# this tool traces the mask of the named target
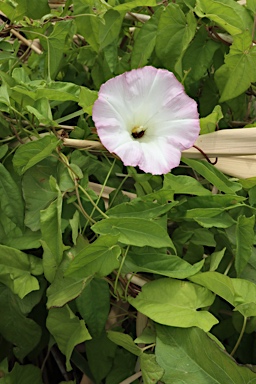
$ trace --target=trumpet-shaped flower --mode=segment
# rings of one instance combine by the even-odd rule
[[[101,86],[97,99],[93,107],[93,118],[99,138],[108,151],[117,155],[126,166],[137,166],[145,172],[157,175],[167,173],[173,168],[179,165],[182,151],[191,147],[198,137],[200,128],[196,102],[186,94],[182,85],[170,71],[147,66],[127,72],[109,80]]]

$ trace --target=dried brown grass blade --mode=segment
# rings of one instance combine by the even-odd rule
[[[197,146],[206,153],[208,157],[223,157],[250,155],[256,155],[256,128],[227,129],[199,136],[195,144]],[[193,147],[185,151],[181,154],[186,157],[195,158],[201,158],[203,157],[198,150]]]
[[[195,145],[201,149],[209,158],[213,160],[217,157],[218,161],[215,166],[220,170],[228,175],[240,178],[256,177],[256,127],[250,128],[228,129],[203,135],[198,138]],[[87,140],[63,139],[63,145],[76,148],[99,151],[105,149],[100,142]],[[192,147],[191,148],[182,152],[183,157],[204,159],[204,156],[196,148]],[[107,186],[104,191],[107,195],[111,192]]]
[[[224,157],[220,157],[219,156],[218,161],[215,165],[215,167],[219,169],[221,171],[226,174],[234,177],[244,179],[242,178],[247,178],[256,177],[256,155],[251,155],[249,156],[240,156]],[[209,159],[213,161],[216,159]]]
[[[95,183],[91,182],[90,181],[88,185],[98,196],[103,186],[100,184]],[[103,199],[109,199],[109,194],[115,189],[107,186],[105,186],[103,190],[103,194],[102,195]],[[123,191],[122,189],[122,193],[127,196],[131,199],[135,199],[137,196],[136,194],[129,192]]]
[[[211,161],[214,161],[217,156],[218,160],[214,166],[224,173],[239,178],[247,178],[256,176],[256,128],[242,128],[240,129],[231,129],[223,130],[200,136],[197,140],[195,144],[197,146],[209,157]],[[203,156],[196,148],[192,147],[182,153],[183,156],[191,158],[203,158]]]

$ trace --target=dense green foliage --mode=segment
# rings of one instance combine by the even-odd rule
[[[64,6],[50,8],[47,1],[0,0],[1,19],[0,30],[0,281],[0,384],[79,383],[83,375],[97,384],[113,384],[134,382],[176,384],[255,383],[256,274],[255,225],[256,199],[256,178],[238,180],[227,176],[205,161],[186,159],[171,173],[164,176],[145,174],[123,164],[105,151],[79,149],[74,141],[71,147],[63,146],[63,137],[95,141],[97,137],[91,117],[92,109],[100,85],[112,77],[131,69],[149,65],[169,69],[184,85],[187,93],[197,101],[202,123],[202,134],[214,131],[216,127],[227,128],[250,126],[255,120],[256,45],[255,38],[256,0],[247,0],[246,7],[233,0],[181,0],[158,3],[154,0],[110,1],[67,0]],[[104,186],[112,187],[109,197],[104,194]],[[96,191],[94,182],[100,186],[100,192]]]

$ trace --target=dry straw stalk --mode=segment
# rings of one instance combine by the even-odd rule
[[[213,161],[217,158],[219,158],[215,166],[220,170],[228,175],[239,178],[243,178],[256,177],[256,127],[254,128],[228,129],[199,136],[195,144],[199,148]],[[63,144],[66,146],[83,149],[99,151],[104,149],[101,143],[97,141],[70,139],[63,139]],[[182,152],[183,157],[191,158],[204,159],[204,156],[196,148],[193,147]]]

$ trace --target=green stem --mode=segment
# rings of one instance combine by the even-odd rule
[[[32,129],[37,138],[41,138],[40,137],[37,131],[34,127],[32,123],[31,125],[31,122],[25,118],[25,116],[19,112],[19,111],[14,108],[15,107],[10,106],[11,110],[15,113],[23,119],[21,120],[25,120],[29,123],[28,124]],[[22,126],[21,128],[23,130],[24,130]],[[17,120],[18,122],[18,119]]]
[[[230,354],[231,356],[235,356],[234,355],[237,350],[237,349],[239,346],[245,331],[247,321],[247,317],[244,317],[243,325],[239,336],[237,341],[231,353]]]
[[[104,191],[104,189],[111,174],[115,164],[116,160],[115,158],[114,160],[105,179],[99,194],[98,197],[98,198],[95,204],[96,204],[97,207]],[[90,217],[93,217],[93,215],[96,209],[96,207],[94,206],[91,212]],[[88,222],[88,220],[85,225],[84,230],[87,228]]]
[[[234,256],[229,263],[224,273],[222,274],[227,275],[230,269],[231,268],[234,261]]]
[[[152,343],[152,344],[146,346],[146,347],[140,349],[143,351],[143,352],[148,349],[152,348],[156,346],[156,343]]]
[[[112,206],[115,199],[122,187],[125,182],[130,176],[131,175],[126,175],[118,187],[115,191],[115,192],[112,199],[111,203],[109,203],[109,207],[107,208],[111,208],[111,206]]]
[[[73,203],[74,206],[76,206],[84,216],[87,220],[91,221],[92,225],[96,223],[86,212],[83,207],[81,203],[80,197],[78,192],[77,191],[76,189],[76,194],[78,202],[78,204],[74,202]]]
[[[108,278],[107,277],[103,277],[103,281],[104,279],[112,288],[114,292],[114,285],[112,281]],[[110,289],[110,293],[116,300],[120,299],[115,295],[114,294]]]
[[[3,143],[11,141],[17,138],[15,137],[17,136],[10,136],[12,137],[8,137],[4,139],[2,139],[1,138],[0,143]]]
[[[108,218],[108,217],[96,204],[91,197],[87,192],[82,186],[78,184],[78,187],[84,194],[95,208],[104,218]]]
[[[84,114],[84,111],[82,110],[78,110],[80,111],[77,111],[68,115],[65,116],[56,120],[56,123],[60,124],[61,123],[74,118],[80,116]]]
[[[254,16],[254,21],[252,33],[252,39],[251,48],[253,46],[254,38],[255,31],[256,25],[256,13]]]
[[[50,51],[49,38],[46,36],[38,32],[32,31],[31,32],[30,30],[26,32],[40,36],[46,40],[47,48],[47,54],[48,52],[47,59],[47,83],[49,83],[51,82],[51,78],[50,69],[51,68],[50,61]]]
[[[124,263],[129,250],[130,246],[128,246],[125,251],[125,253],[122,258],[119,268],[117,272],[114,286],[114,292],[116,295],[118,281],[119,279],[119,277],[121,273],[122,268]]]
[[[125,300],[128,301],[128,289],[131,281],[134,275],[135,274],[131,274],[131,275],[126,285],[125,292],[124,291]]]
[[[84,210],[80,197],[79,192],[79,188],[80,186],[78,182],[78,176],[70,166],[69,162],[67,158],[63,153],[59,152],[59,154],[58,158],[67,168],[70,176],[74,183],[75,191],[78,203],[79,204],[74,203],[74,204],[81,212],[87,220],[87,222],[92,222],[90,223],[95,224],[96,222],[97,221],[93,220],[91,216]]]
[[[191,70],[191,68],[188,70],[184,71],[184,76],[181,81],[181,82],[183,86],[188,75]]]
[[[30,48],[29,46],[25,51],[12,66],[7,72],[8,73],[12,73],[13,69],[20,63],[21,63],[23,58],[26,56]]]

